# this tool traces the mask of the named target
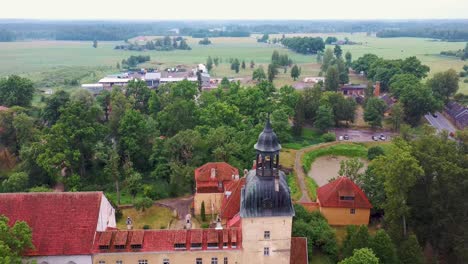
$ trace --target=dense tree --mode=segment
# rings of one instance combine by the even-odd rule
[[[328,69],[333,63],[334,59],[335,59],[333,50],[331,48],[327,48],[324,53],[323,55],[321,68],[322,72],[324,72],[326,73]]]
[[[339,45],[335,45],[334,50],[334,56],[335,54],[336,58],[340,58],[341,57],[343,52],[340,46]]]
[[[198,118],[195,111],[196,107],[194,101],[189,101],[181,99],[177,99],[165,107],[158,113],[157,118],[157,123],[162,135],[168,136],[172,136],[183,130],[188,129],[195,127]]]
[[[339,72],[336,66],[333,66],[329,67],[326,73],[325,84],[325,90],[328,91],[338,91],[340,80]]]
[[[359,160],[359,158],[350,158],[352,159],[344,160],[340,161],[340,168],[338,172],[339,177],[340,176],[345,176],[352,180],[356,184],[360,185],[360,170],[364,167],[364,163]]]
[[[412,89],[412,87],[420,84],[420,81],[415,75],[411,74],[396,74],[398,75],[394,75],[390,81],[390,91],[394,97],[399,98],[403,92],[407,90]]]
[[[291,71],[291,77],[292,77],[295,82],[300,75],[300,70],[298,66],[297,65],[296,63],[292,68]]]
[[[317,117],[314,123],[314,126],[318,129],[323,132],[326,132],[329,128],[333,126],[333,113],[331,108],[325,105],[323,105],[318,108]]]
[[[353,70],[357,72],[361,72],[361,71],[367,74],[372,64],[377,60],[378,60],[378,56],[377,56],[373,54],[366,54],[354,61],[352,66]]]
[[[202,45],[209,45],[213,43],[209,40],[209,39],[205,37],[204,39],[199,41],[199,44]]]
[[[397,103],[393,105],[391,113],[390,120],[392,124],[392,127],[394,131],[399,131],[403,120],[404,118],[404,111],[403,107],[401,103]]]
[[[148,87],[145,81],[141,80],[133,80],[128,83],[128,85],[125,90],[125,94],[127,97],[133,99],[131,100],[134,104],[134,108],[138,110],[143,113],[148,113],[148,101],[151,95],[151,91]]]
[[[348,68],[352,66],[352,55],[348,50],[345,54],[346,67],[348,67]]]
[[[48,98],[46,100],[46,104],[42,111],[42,117],[46,123],[50,126],[51,126],[56,123],[56,122],[59,118],[60,114],[60,110],[63,106],[67,104],[70,99],[70,94],[62,90],[58,90],[60,91],[57,91]]]
[[[358,227],[348,227],[347,230],[347,236],[344,242],[343,241],[343,246],[342,253],[344,257],[349,257],[352,255],[354,250],[357,250],[362,248],[366,248],[370,247],[370,235],[367,226],[363,225],[362,225]]]
[[[419,244],[417,239],[415,235],[411,235],[406,239],[404,240],[400,246],[399,255],[400,262],[403,264],[420,264],[424,263],[424,257],[423,259],[422,249]]]
[[[324,47],[325,49],[325,44],[322,38],[318,37],[294,37],[292,38],[286,38],[282,39],[281,43],[286,47],[296,52],[304,54],[315,54],[319,51],[323,51]]]
[[[457,92],[459,88],[459,77],[456,71],[452,69],[450,69],[444,72],[436,73],[432,78],[427,81],[427,84],[437,98],[445,102],[448,102],[449,98],[453,96]]]
[[[119,88],[114,88],[111,93],[110,104],[110,106],[112,110],[109,117],[109,125],[110,131],[113,136],[116,136],[117,134],[118,129],[120,120],[126,111],[132,107],[133,103],[132,103],[134,99],[133,98],[127,99],[123,93]]]
[[[239,71],[240,67],[240,63],[238,59],[236,57],[236,60],[235,58],[231,64],[231,70],[234,70],[237,74]]]
[[[364,111],[364,120],[370,125],[374,128],[378,127],[382,127],[382,121],[384,117],[384,113],[386,109],[386,104],[383,100],[376,97],[372,97],[367,100]]]
[[[398,263],[397,258],[397,254],[395,246],[392,241],[389,235],[384,231],[386,230],[380,229],[376,233],[372,238],[370,244],[370,248],[375,254],[379,260],[379,263],[386,264],[394,264]]]
[[[354,122],[356,107],[356,101],[352,98],[345,98],[342,93],[332,92],[324,92],[321,96],[320,101],[320,105],[328,105],[332,110],[333,118],[337,127],[341,121]]]
[[[382,147],[378,146],[373,146],[368,149],[368,153],[367,156],[369,160],[372,160],[379,156],[384,155],[385,153]]]
[[[0,190],[2,190],[2,192],[22,192],[26,191],[28,184],[29,179],[28,175],[24,172],[18,172],[10,175],[7,179],[2,182]]]
[[[404,114],[406,121],[410,124],[414,126],[418,124],[422,116],[423,116],[429,112],[433,112],[442,108],[442,103],[435,98],[434,97],[431,90],[428,87],[424,86],[420,83],[419,83],[409,89],[405,89],[400,96],[400,100],[403,106],[404,110]]]
[[[137,198],[134,203],[134,206],[136,210],[143,212],[145,212],[145,210],[151,208],[153,205],[153,200],[147,197],[143,197],[141,198]]]
[[[30,106],[33,97],[34,91],[33,83],[29,79],[20,77],[16,75],[12,75],[8,77],[0,79],[0,105],[7,106],[23,106],[27,107]]]
[[[261,38],[257,39],[257,42],[267,43],[269,38],[269,35],[267,34],[263,34],[263,36]]]
[[[241,67],[244,71],[246,67],[246,65],[244,59],[241,64]]]
[[[377,157],[374,161],[375,173],[383,176],[385,180],[384,189],[387,197],[384,205],[385,213],[385,219],[389,226],[391,234],[395,241],[400,241],[402,237],[406,237],[407,233],[407,219],[409,215],[410,209],[407,203],[408,192],[413,187],[417,180],[423,173],[423,171],[418,162],[411,154],[411,149],[409,145],[401,140],[397,140],[392,148],[388,151],[386,155]]]
[[[211,57],[212,56],[209,56],[206,63],[207,70],[210,72],[213,67],[213,61]]]
[[[428,66],[422,64],[421,61],[414,56],[412,56],[403,60],[401,64],[401,71],[407,74],[412,74],[418,78],[421,79],[427,77],[427,73],[429,73],[430,69]]]
[[[32,243],[32,231],[26,222],[22,221],[18,221],[14,224],[10,223],[8,218],[6,216],[0,215],[0,234],[2,234],[0,237],[0,263],[12,263],[17,264],[22,263],[22,256],[27,250],[34,249],[34,245]]]
[[[325,43],[326,44],[330,45],[331,44],[338,41],[339,40],[335,37],[330,37],[330,36],[326,38]]]
[[[253,73],[252,80],[256,80],[260,82],[261,81],[266,79],[266,75],[262,66],[259,67],[253,71]]]
[[[278,68],[276,64],[269,64],[268,66],[268,70],[267,77],[269,82],[272,82],[276,76],[279,72],[278,73]]]
[[[380,264],[379,260],[370,248],[363,248],[361,249],[355,250],[355,251],[352,256],[349,257],[339,262],[339,264]]]

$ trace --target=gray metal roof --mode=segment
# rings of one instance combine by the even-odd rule
[[[256,175],[256,170],[250,170],[246,177],[246,183],[241,192],[241,203],[240,214],[241,218],[256,217],[293,216],[295,214],[290,194],[290,190],[288,186],[284,172],[279,171],[278,186],[278,191],[275,190],[275,177],[261,177]]]
[[[281,146],[277,137],[271,126],[270,121],[268,117],[265,127],[263,131],[259,136],[257,143],[254,146],[255,149],[260,152],[277,152],[281,150]]]

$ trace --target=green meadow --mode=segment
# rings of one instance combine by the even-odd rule
[[[200,39],[186,39],[193,50],[159,51],[147,51],[143,52],[114,50],[114,46],[124,42],[99,42],[96,49],[92,47],[92,42],[66,41],[40,41],[6,42],[0,43],[0,76],[6,76],[12,74],[18,74],[28,77],[37,82],[39,87],[52,87],[63,86],[63,80],[78,79],[81,83],[94,82],[100,79],[103,75],[117,71],[116,64],[131,55],[151,55],[151,62],[140,66],[144,67],[161,68],[182,65],[189,67],[205,62],[208,56],[221,58],[222,63],[211,71],[212,77],[250,77],[253,70],[249,68],[251,59],[255,62],[256,66],[268,64],[272,53],[275,49],[287,54],[303,68],[301,77],[317,75],[320,71],[315,56],[298,54],[273,44],[256,43],[255,36],[246,38],[211,38],[212,45],[205,46],[197,44]],[[458,59],[440,56],[440,51],[462,49],[466,43],[458,42],[442,42],[416,38],[396,38],[386,39],[378,38],[361,33],[354,34],[299,34],[302,35],[327,37],[332,35],[341,38],[348,37],[351,41],[363,43],[360,45],[346,45],[341,47],[345,52],[349,50],[355,59],[366,53],[373,53],[385,58],[394,59],[416,56],[425,64],[431,67],[431,74],[451,68],[460,71],[465,63]],[[237,58],[246,62],[246,70],[241,69],[238,74],[230,70],[229,58]],[[278,86],[293,83],[288,72],[284,73],[280,70],[281,74],[275,82]],[[468,83],[460,83],[462,92],[468,94]],[[273,35],[269,37],[281,37]],[[357,82],[360,80],[352,79]]]

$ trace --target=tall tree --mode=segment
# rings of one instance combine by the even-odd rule
[[[370,126],[374,128],[378,127],[382,127],[382,121],[384,117],[384,113],[386,108],[386,104],[383,100],[376,97],[371,97],[371,98],[367,100],[364,111],[364,120],[369,123]]]
[[[438,100],[433,96],[432,91],[428,87],[424,86],[420,83],[418,83],[410,89],[405,89],[400,96],[400,100],[403,105],[404,110],[405,118],[410,125],[415,126],[420,122],[421,117],[429,112],[433,112],[442,108],[442,102]]]
[[[348,68],[352,66],[352,55],[348,50],[345,54],[345,57],[346,65]]]
[[[59,118],[60,114],[60,109],[70,100],[70,96],[68,92],[62,90],[58,90],[60,91],[57,91],[48,98],[46,100],[46,104],[42,111],[42,117],[46,123],[50,126],[51,126],[56,123],[56,122]]]
[[[325,90],[328,91],[338,91],[340,80],[339,72],[336,66],[333,66],[329,67],[326,74],[325,83]]]
[[[334,50],[334,56],[335,54],[336,58],[340,58],[341,57],[343,52],[340,46],[339,45],[335,45]]]
[[[453,96],[457,92],[459,88],[459,77],[456,71],[452,69],[450,69],[444,72],[437,73],[430,79],[427,82],[428,87],[431,89],[436,97],[445,102],[448,102],[449,98]]]
[[[268,71],[267,75],[268,79],[269,82],[273,82],[274,79],[278,73],[278,69],[277,65],[272,63],[268,65]]]
[[[300,75],[300,70],[298,66],[297,65],[296,63],[292,68],[291,71],[291,76],[294,80],[295,82],[297,79]]]
[[[410,235],[408,238],[403,241],[400,247],[399,254],[399,258],[401,263],[404,264],[423,264],[424,260],[422,252],[422,248],[421,248],[415,235]]]
[[[422,176],[423,171],[415,157],[411,155],[411,148],[408,144],[401,140],[396,140],[392,148],[388,151],[386,155],[377,157],[374,161],[374,166],[375,173],[382,175],[385,180],[384,187],[387,199],[384,206],[385,212],[385,219],[389,226],[391,234],[394,240],[398,241],[407,236],[407,219],[409,215],[410,209],[407,203],[409,190],[414,186],[418,177]]]
[[[318,108],[317,117],[314,124],[316,128],[323,132],[326,132],[329,128],[333,126],[333,116],[332,109],[326,105],[322,105]]]
[[[266,75],[264,70],[262,66],[259,67],[253,71],[252,80],[254,80],[261,81],[266,79]]]
[[[33,83],[29,79],[20,77],[16,75],[12,75],[8,77],[0,79],[0,105],[7,106],[22,106],[26,107],[30,106],[33,97],[34,91]]]
[[[206,66],[208,71],[212,71],[211,70],[213,67],[213,61],[210,55],[207,60]]]
[[[322,60],[322,64],[321,68],[322,72],[327,72],[328,68],[332,63],[334,59],[335,59],[333,50],[331,48],[327,48],[324,53],[323,56]]]
[[[379,258],[379,263],[386,264],[394,264],[398,263],[397,253],[395,246],[390,237],[385,231],[382,229],[377,231],[375,235],[371,238],[370,247],[375,254]]]
[[[395,131],[399,131],[403,120],[404,118],[404,111],[403,107],[401,103],[397,103],[393,105],[390,118],[392,125],[393,130]]]
[[[241,64],[241,67],[244,71],[246,67],[246,65],[244,59]]]
[[[93,48],[97,48],[98,46],[98,42],[99,41],[95,40],[93,42]]]

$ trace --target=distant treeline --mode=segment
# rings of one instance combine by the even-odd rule
[[[217,31],[201,30],[197,30],[199,31],[192,32],[190,35],[194,38],[222,37],[248,37],[250,36],[250,32],[246,31]]]
[[[0,42],[10,42],[15,40],[15,34],[13,32],[5,30],[0,30]]]
[[[32,39],[81,40],[124,40],[143,35],[150,35],[171,36],[177,35],[190,36],[198,38],[213,37],[247,37],[254,33],[267,34],[344,32],[350,33],[359,32],[379,32],[379,36],[391,37],[398,36],[428,37],[447,40],[460,40],[467,39],[468,20],[434,20],[398,21],[382,20],[378,21],[338,20],[302,20],[288,21],[282,20],[265,22],[248,20],[240,21],[148,21],[141,22],[131,21],[50,21],[28,20],[0,20],[0,27],[6,41]]]
[[[147,42],[143,45],[136,43],[130,43],[123,45],[119,45],[115,46],[115,49],[128,50],[142,51],[146,50],[169,51],[176,49],[185,50],[191,50],[191,47],[187,43],[182,37],[176,37],[171,39],[168,35],[166,37],[153,40]]]
[[[296,52],[304,54],[315,54],[319,51],[323,51],[325,47],[325,43],[321,37],[294,37],[292,38],[285,38],[281,40],[281,43],[286,47]]]
[[[430,38],[437,39],[447,41],[468,41],[468,29],[453,29],[451,30],[441,29],[419,28],[417,29],[391,30],[385,30],[381,31],[376,34],[377,37],[385,38],[400,37],[409,37]]]

